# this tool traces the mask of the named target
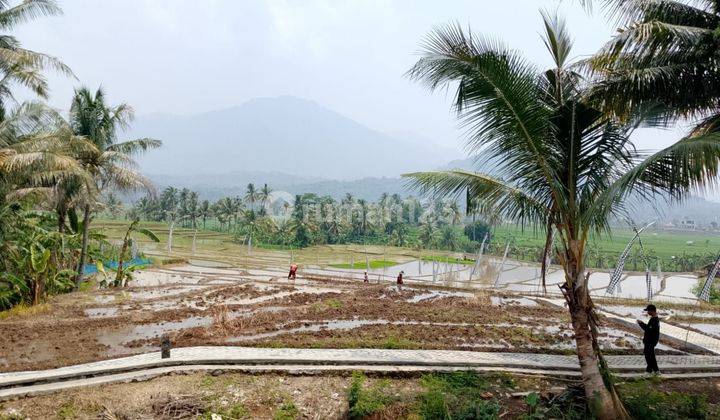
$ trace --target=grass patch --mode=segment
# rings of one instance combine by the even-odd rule
[[[388,384],[387,380],[382,381],[373,386],[368,388],[363,385],[367,377],[361,372],[354,372],[352,376],[352,381],[348,393],[348,406],[349,404],[348,418],[353,419],[361,419],[381,411],[389,404],[393,401],[393,397],[390,396],[387,390]]]
[[[429,256],[422,256],[421,259],[423,261],[430,262],[435,261],[443,263],[457,264],[466,265],[475,265],[475,260],[459,258],[450,257],[445,255],[431,255]]]
[[[157,268],[161,267],[165,265],[178,264],[184,264],[188,262],[187,258],[177,257],[162,257],[152,256],[154,257],[149,257],[150,261],[150,265]]]
[[[483,399],[482,392],[488,389],[490,385],[488,379],[474,372],[455,372],[448,374],[436,374],[424,375],[420,381],[425,391],[421,394],[418,409],[420,417],[424,419],[495,419],[499,417],[500,406],[496,399]]]
[[[335,299],[327,299],[325,302],[326,305],[330,308],[336,309],[340,309],[343,305],[339,300]]]
[[[200,386],[204,388],[211,388],[215,386],[217,382],[217,378],[211,375],[207,375],[202,378],[202,379],[200,383]]]
[[[689,419],[704,419],[708,417],[708,403],[705,395],[678,393],[680,392],[665,392],[658,390],[656,385],[662,380],[658,378],[625,383],[618,386],[623,403],[633,418],[650,420]]]
[[[322,312],[329,309],[339,309],[343,307],[343,303],[339,300],[330,298],[332,299],[327,299],[321,302],[316,302],[311,305],[311,309],[315,312]]]
[[[78,290],[82,292],[86,292],[90,291],[94,287],[95,283],[94,281],[87,280],[80,283]]]
[[[205,411],[199,418],[203,420],[209,420],[213,419],[213,415],[218,416],[223,419],[241,419],[249,417],[249,412],[247,408],[241,403],[236,403],[221,409],[214,410],[216,409]]]
[[[57,415],[58,419],[75,419],[78,415],[76,407],[72,401],[68,401],[63,403],[58,410]]]
[[[285,403],[278,408],[273,417],[274,420],[292,420],[296,419],[299,415],[299,411],[295,405],[294,402],[290,401]]]
[[[386,349],[411,349],[418,348],[418,344],[410,340],[400,337],[395,337],[393,336],[388,338],[382,343],[381,348]]]
[[[366,269],[367,265],[365,261],[357,261],[352,264],[347,263],[331,264],[329,266],[334,268],[349,269]],[[370,260],[369,263],[370,269],[378,269],[390,267],[397,265],[398,263],[393,261],[385,260]]]
[[[0,312],[0,320],[7,319],[13,317],[24,317],[36,315],[46,313],[52,309],[52,305],[48,303],[42,303],[35,305],[30,305],[23,303],[21,303],[7,310]]]

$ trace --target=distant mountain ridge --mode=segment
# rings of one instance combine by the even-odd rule
[[[138,162],[145,173],[174,175],[221,174],[237,171],[283,172],[309,178],[348,180],[370,177],[396,177],[405,172],[435,167],[459,155],[459,151],[448,149],[422,139],[413,141],[404,136],[397,138],[372,129],[309,100],[288,96],[274,98],[257,98],[231,108],[189,116],[179,116],[155,114],[137,118],[129,135],[133,137],[153,137],[163,140],[163,147],[139,158]]]

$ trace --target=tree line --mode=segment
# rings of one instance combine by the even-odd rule
[[[244,196],[224,197],[214,202],[199,199],[197,193],[186,188],[166,187],[158,196],[148,195],[136,201],[127,212],[128,218],[173,223],[192,229],[202,228],[230,233],[239,241],[247,241],[252,238],[253,243],[297,247],[322,244],[364,243],[475,252],[489,227],[485,222],[475,222],[472,233],[464,234],[466,216],[456,200],[442,199],[421,201],[417,198],[384,193],[375,201],[357,199],[349,192],[340,200],[312,193],[298,194],[289,200],[273,195],[273,190],[265,183],[260,189],[249,183]],[[106,198],[108,208],[117,207],[118,200],[113,194]]]

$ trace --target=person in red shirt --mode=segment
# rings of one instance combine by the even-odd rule
[[[290,270],[288,275],[288,279],[292,279],[295,280],[296,278],[296,274],[298,267],[298,265],[293,263],[292,265],[291,263]]]
[[[397,277],[397,285],[399,290],[402,290],[403,281],[403,277],[404,271],[400,271],[400,272]]]

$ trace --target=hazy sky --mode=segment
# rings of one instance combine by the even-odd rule
[[[16,34],[27,47],[60,57],[72,68],[80,81],[51,76],[51,105],[66,109],[74,86],[81,83],[93,88],[102,84],[113,102],[126,101],[136,109],[137,114],[162,113],[191,114],[238,105],[253,97],[293,95],[315,100],[372,128],[388,132],[415,132],[441,144],[459,148],[457,124],[449,110],[448,95],[441,92],[432,94],[403,76],[416,59],[420,41],[433,26],[457,21],[477,32],[497,37],[543,67],[551,65],[539,35],[541,28],[539,9],[558,9],[567,19],[576,42],[575,55],[579,57],[593,53],[610,37],[613,28],[599,12],[589,16],[574,0],[446,0],[442,1],[378,0],[59,0],[65,15],[37,20],[19,27]],[[657,148],[677,137],[673,132],[643,132],[638,141],[641,148]]]

